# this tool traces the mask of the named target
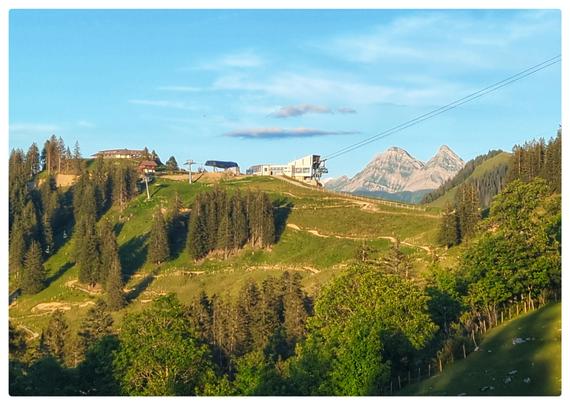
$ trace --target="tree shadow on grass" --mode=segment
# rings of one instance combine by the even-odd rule
[[[168,260],[173,260],[179,257],[183,250],[185,249],[187,240],[187,228],[189,221],[189,213],[182,213],[180,217],[180,221],[169,229],[170,255],[170,259]]]
[[[167,187],[167,185],[163,184],[157,184],[151,194],[150,193],[151,198],[155,196],[160,190]]]
[[[158,269],[154,269],[151,273],[147,274],[127,295],[126,298],[129,303],[133,301],[140,296],[140,294],[146,290],[153,282],[158,271]]]
[[[286,228],[287,220],[289,216],[294,205],[293,203],[285,198],[280,198],[273,201],[273,207],[275,231],[275,240],[277,243],[280,239],[282,234]]]
[[[48,286],[50,285],[60,277],[76,263],[71,262],[67,262],[57,270],[57,272],[46,278],[46,282],[45,285]]]
[[[138,270],[143,266],[146,261],[148,249],[147,244],[148,235],[135,236],[119,248],[119,253],[123,274],[127,281]]]

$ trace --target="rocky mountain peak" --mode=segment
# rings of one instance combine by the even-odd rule
[[[378,192],[393,193],[405,191],[415,192],[422,190],[432,190],[437,188],[447,180],[455,175],[464,165],[464,161],[446,145],[442,145],[436,154],[425,164],[412,156],[404,149],[394,146],[379,154],[350,180],[344,176],[326,185],[327,188],[350,192]]]

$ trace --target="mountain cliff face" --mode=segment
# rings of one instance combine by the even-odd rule
[[[324,186],[332,190],[380,196],[386,197],[394,193],[396,199],[412,201],[417,200],[417,195],[436,189],[447,180],[455,175],[464,165],[463,160],[448,147],[444,145],[440,147],[436,155],[425,164],[413,157],[403,149],[393,146],[377,156],[360,172],[350,179],[345,176],[330,180]]]

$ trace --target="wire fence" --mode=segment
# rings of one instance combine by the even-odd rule
[[[391,377],[390,382],[381,389],[381,393],[385,395],[397,395],[398,391],[411,384],[415,384],[440,374],[455,362],[465,358],[472,353],[482,350],[480,346],[486,334],[491,330],[509,321],[536,310],[551,302],[558,302],[558,295],[555,293],[553,299],[549,301],[543,299],[539,299],[515,301],[509,305],[504,306],[490,316],[480,318],[477,322],[473,322],[469,329],[469,333],[458,337],[458,341],[446,341],[435,357],[411,367],[405,372],[401,372]]]

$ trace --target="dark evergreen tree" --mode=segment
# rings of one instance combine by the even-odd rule
[[[174,156],[171,156],[167,161],[165,165],[168,171],[178,171],[179,169],[178,164]]]
[[[207,218],[205,214],[205,204],[203,203],[201,198],[197,198],[195,202],[191,213],[187,241],[187,246],[190,256],[191,257],[197,260],[202,258],[207,255],[208,251],[209,239],[207,224]]]
[[[408,256],[403,253],[400,246],[400,242],[397,238],[394,244],[393,243],[388,252],[383,259],[382,263],[384,270],[388,273],[395,274],[405,279],[409,279],[411,275],[411,271],[413,270],[413,266]]]
[[[62,311],[57,309],[52,315],[46,329],[43,333],[43,346],[45,351],[56,359],[62,364],[64,363],[66,356],[66,343],[68,339],[69,331],[69,327]]]
[[[26,164],[28,168],[29,173],[33,176],[40,172],[40,157],[39,150],[35,142],[30,146],[26,155]]]
[[[450,247],[459,244],[459,226],[456,213],[450,204],[448,204],[442,216],[441,224],[438,235],[438,243],[443,246]]]
[[[154,213],[153,224],[150,232],[148,249],[149,259],[150,263],[159,264],[165,261],[169,258],[170,254],[169,244],[166,224],[160,207],[158,207]]]
[[[94,306],[88,310],[85,318],[82,322],[78,334],[81,349],[83,354],[91,347],[100,340],[113,332],[113,319],[110,314],[106,303],[102,300],[97,300]]]
[[[45,270],[40,246],[36,241],[32,241],[29,249],[25,257],[23,272],[21,279],[21,289],[24,294],[35,294],[43,289],[45,281]]]
[[[118,310],[122,308],[126,305],[126,298],[124,292],[124,284],[122,274],[121,265],[117,255],[116,259],[111,262],[106,281],[107,304],[110,310]]]

